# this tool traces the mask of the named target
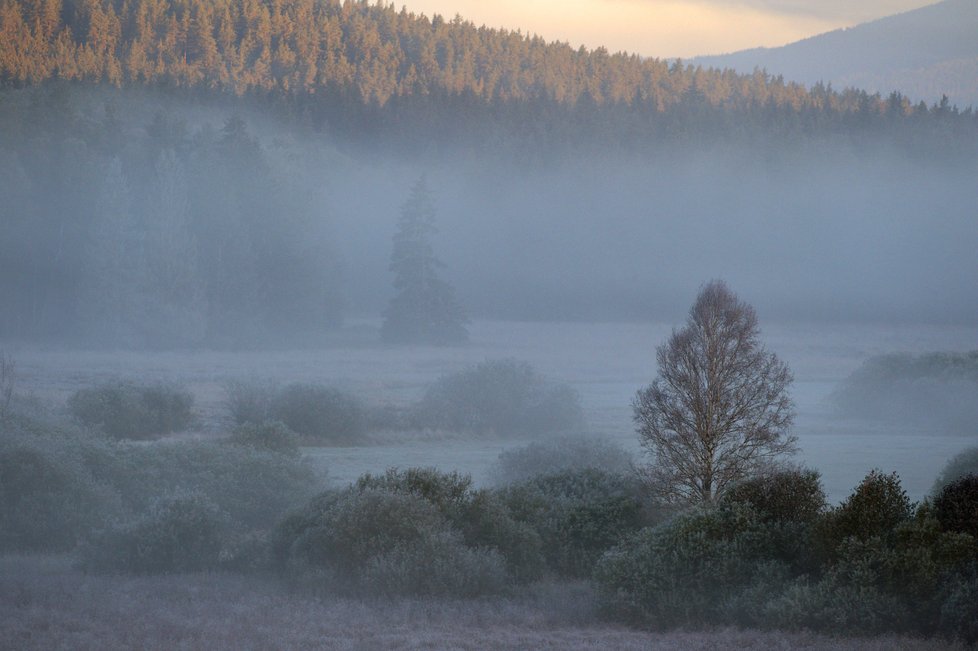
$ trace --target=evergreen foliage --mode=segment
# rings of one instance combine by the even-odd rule
[[[468,337],[465,314],[455,297],[453,288],[439,276],[438,269],[444,266],[434,254],[431,238],[435,231],[435,209],[426,181],[422,177],[413,188],[409,198],[402,208],[397,231],[393,239],[390,269],[394,274],[394,287],[396,292],[386,311],[382,331],[382,338],[387,342],[444,345],[464,342]]]

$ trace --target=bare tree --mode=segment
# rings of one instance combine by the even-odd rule
[[[795,453],[796,437],[787,434],[793,419],[793,404],[787,392],[793,376],[785,364],[761,345],[756,314],[751,306],[743,302],[721,281],[712,281],[701,290],[683,328],[674,331],[668,341],[657,349],[658,376],[651,385],[639,391],[633,403],[634,418],[642,445],[654,458],[646,473],[651,484],[667,500],[679,502],[708,502],[718,500],[734,483],[778,466],[785,456]]]

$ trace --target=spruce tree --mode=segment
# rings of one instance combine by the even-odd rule
[[[464,342],[468,336],[464,311],[456,300],[453,287],[438,276],[438,269],[445,267],[434,254],[430,238],[436,232],[434,203],[423,176],[413,188],[409,198],[402,208],[397,232],[394,236],[390,270],[395,274],[394,287],[396,292],[385,313],[382,334],[384,341],[399,343],[420,343],[442,345]]]

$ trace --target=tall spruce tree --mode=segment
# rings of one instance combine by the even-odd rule
[[[455,297],[454,288],[438,276],[438,269],[445,267],[434,254],[430,238],[436,232],[434,203],[424,176],[414,186],[407,202],[403,205],[397,231],[394,235],[390,269],[395,275],[394,286],[396,292],[385,313],[382,334],[384,341],[399,343],[419,343],[445,345],[463,342],[468,338],[465,314]]]

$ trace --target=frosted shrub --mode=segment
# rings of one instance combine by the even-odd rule
[[[585,577],[590,575],[594,565],[603,552],[631,533],[650,523],[650,516],[641,498],[641,488],[635,477],[613,474],[591,469],[586,469],[541,476],[524,483],[501,490],[499,494],[514,518],[535,530],[541,538],[545,557],[551,570],[564,576]]]
[[[505,450],[499,455],[490,474],[498,485],[527,481],[537,476],[554,474],[569,470],[592,469],[621,475],[631,471],[633,456],[614,442],[604,439],[582,436],[564,436],[556,438],[534,442],[522,447]]]
[[[583,415],[578,394],[568,386],[549,382],[539,375],[528,363],[511,360],[486,361],[466,370],[442,377],[429,387],[419,404],[414,409],[413,419],[417,426],[424,428],[500,436],[540,435],[580,431],[583,427]]]
[[[24,432],[8,423],[0,437],[0,551],[8,552],[43,551],[62,551],[71,549],[80,537],[86,535],[92,526],[97,526],[108,517],[119,513],[120,505],[117,495],[90,471],[85,459],[106,453],[100,442],[87,440],[79,433],[44,432],[40,435]]]
[[[182,493],[155,500],[147,514],[133,521],[112,527],[97,534],[79,549],[79,565],[88,571],[148,574],[200,571],[218,569],[223,544],[228,536],[228,517],[211,501],[199,493]]]
[[[330,583],[329,588],[352,594],[412,594],[465,596],[502,590],[507,581],[504,562],[498,553],[485,549],[467,547],[459,534],[431,502],[415,494],[399,493],[372,488],[351,488],[339,494],[326,494],[314,500],[303,510],[291,515],[278,527],[276,547],[292,571],[305,575],[309,567]]]
[[[95,387],[77,390],[68,400],[68,408],[73,417],[86,426],[100,430],[112,438],[121,439],[147,439],[185,430],[193,424],[193,394],[176,386],[167,384],[141,385],[128,382],[112,382]]]
[[[662,628],[721,621],[727,602],[750,589],[757,576],[771,574],[770,561],[763,555],[765,530],[756,513],[742,504],[716,508],[703,508],[689,511],[658,527],[643,529],[606,553],[597,563],[594,574],[603,609],[614,617]]]
[[[299,457],[299,437],[283,423],[276,421],[266,421],[257,424],[249,422],[236,427],[228,441],[234,445],[252,448],[256,450],[282,454],[293,457]]]
[[[367,417],[365,408],[361,401],[354,396],[334,388],[316,385],[295,383],[282,388],[270,386],[242,384],[231,384],[227,386],[228,406],[234,421],[239,425],[272,421],[280,422],[300,436],[305,443],[330,445],[355,443],[366,433]]]

